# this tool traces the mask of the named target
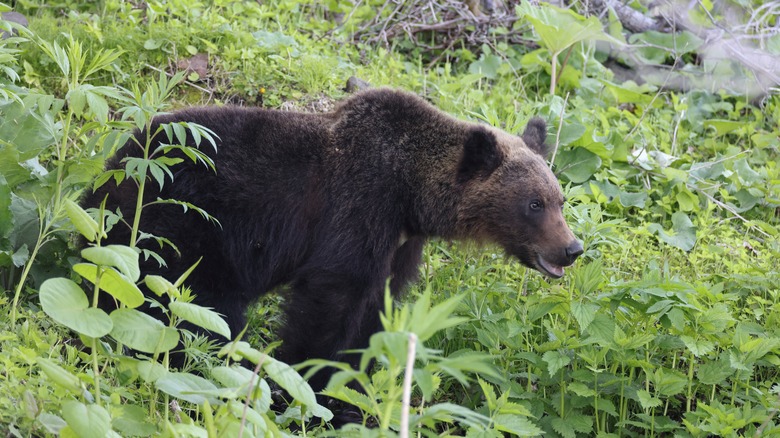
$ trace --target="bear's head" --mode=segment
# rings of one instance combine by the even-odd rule
[[[480,125],[468,125],[465,141],[458,166],[457,182],[461,187],[463,196],[458,212],[458,234],[499,244],[511,255],[519,259],[523,264],[551,277],[560,278],[564,273],[564,267],[572,264],[583,251],[582,245],[576,238],[564,220],[563,213],[564,198],[559,183],[545,161],[547,150],[545,143],[546,125],[542,119],[534,118],[529,123],[521,136],[515,136],[494,128]]]

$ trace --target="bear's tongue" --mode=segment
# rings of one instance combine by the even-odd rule
[[[559,278],[564,275],[564,267],[552,264],[546,261],[543,257],[539,256],[538,261],[541,267],[550,275],[554,277]]]

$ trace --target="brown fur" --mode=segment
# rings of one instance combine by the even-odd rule
[[[244,326],[243,312],[258,296],[281,285],[289,285],[281,357],[292,364],[312,357],[347,360],[357,366],[357,359],[340,352],[366,346],[370,336],[380,327],[378,315],[387,278],[395,294],[416,277],[424,242],[431,236],[497,243],[528,266],[557,277],[583,251],[560,215],[563,201],[560,186],[544,161],[545,124],[533,118],[522,137],[450,117],[413,94],[385,89],[371,89],[345,100],[332,113],[316,115],[230,107],[189,109],[156,119],[155,124],[176,121],[196,122],[211,129],[219,136],[218,153],[204,149],[215,161],[216,173],[188,161],[174,168],[175,180],[167,182],[161,192],[151,188],[147,199],[168,198],[190,202],[206,210],[220,221],[221,228],[176,206],[154,205],[145,210],[140,229],[170,239],[180,249],[180,255],[168,249],[161,251],[169,267],[144,262],[143,271],[175,279],[203,255],[203,259],[188,281],[200,303],[226,315],[234,335]],[[136,186],[128,181],[117,186],[110,182],[84,200],[84,205],[95,208],[108,193],[108,209],[133,212]],[[122,158],[141,154],[131,141],[106,164],[110,168],[122,167]],[[121,223],[112,230],[104,243],[127,243],[128,231]],[[328,373],[319,373],[310,383],[319,390],[327,383]],[[156,246],[142,241],[140,246],[159,251]]]

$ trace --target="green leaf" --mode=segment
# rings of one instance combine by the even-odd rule
[[[649,409],[661,406],[663,404],[661,400],[657,398],[652,396],[648,391],[644,390],[637,390],[637,396],[639,400],[640,404],[644,410],[649,410]]]
[[[326,408],[318,404],[314,392],[311,387],[293,368],[286,364],[270,357],[267,355],[263,361],[263,368],[269,377],[287,392],[291,396],[296,400],[304,404],[310,411],[314,415],[328,421],[333,418],[332,412]]]
[[[560,151],[556,159],[556,165],[557,173],[559,173],[573,183],[578,184],[586,181],[601,167],[602,161],[600,157],[592,152],[582,147],[577,147],[573,149]]]
[[[556,432],[565,438],[576,438],[576,432],[572,426],[565,420],[559,417],[553,417],[550,423],[554,430]]]
[[[163,277],[155,275],[148,275],[144,278],[144,282],[148,288],[158,296],[163,296],[161,295],[167,294],[174,297],[178,295],[178,291],[173,284]]]
[[[230,328],[222,316],[210,309],[200,306],[196,304],[178,301],[174,301],[169,304],[169,308],[172,313],[177,316],[200,327],[223,336],[229,340],[231,337]]]
[[[40,287],[39,296],[42,308],[46,314],[59,323],[81,334],[94,338],[99,338],[109,333],[112,328],[112,321],[102,309],[89,307],[89,301],[81,288],[71,280],[63,278],[52,278],[44,282]]]
[[[430,304],[431,289],[427,289],[415,303],[412,310],[411,321],[409,329],[417,335],[419,342],[425,342],[432,336],[438,332],[465,322],[468,318],[460,317],[452,317],[453,313],[463,298],[463,295],[456,295],[442,302],[431,307]]]
[[[79,232],[87,239],[91,242],[94,242],[100,230],[99,224],[85,211],[76,203],[71,200],[65,200],[64,205],[67,214],[71,221]]]
[[[601,23],[596,16],[584,17],[570,9],[566,9],[544,3],[532,7],[529,2],[524,2],[515,8],[519,17],[525,16],[532,24],[541,41],[541,45],[548,49],[552,54],[556,55],[575,43],[588,40],[603,40],[619,44],[621,42],[605,33]]]
[[[714,350],[715,346],[713,342],[701,339],[694,339],[693,337],[682,335],[684,336],[680,336],[681,341],[682,341],[695,357],[700,357],[706,355]]]
[[[596,312],[601,308],[595,304],[583,303],[575,301],[570,304],[570,310],[578,324],[581,332],[584,332],[595,318]]]
[[[584,397],[594,397],[598,393],[583,383],[579,382],[573,382],[568,385],[567,389],[572,392],[579,396]]]
[[[81,252],[82,257],[98,265],[114,267],[131,281],[136,282],[140,278],[139,255],[137,251],[129,246],[119,245],[106,245],[108,246],[84,248]]]
[[[696,375],[700,383],[707,385],[718,385],[724,383],[728,377],[730,377],[734,374],[734,370],[730,366],[728,360],[722,360],[718,360],[701,364],[697,370]]]
[[[754,184],[763,182],[763,179],[760,174],[752,169],[749,164],[746,158],[742,158],[734,162],[734,170],[737,174],[743,185],[749,186]]]
[[[513,414],[499,414],[493,417],[494,429],[517,436],[541,436],[544,432],[530,420],[521,416]]]
[[[63,387],[76,394],[80,394],[82,390],[80,380],[74,375],[51,360],[39,356],[36,360],[39,366],[45,375],[55,383]]]
[[[672,230],[664,230],[660,224],[653,223],[648,225],[648,230],[656,234],[659,240],[684,251],[690,251],[694,246],[696,242],[696,229],[688,216],[682,212],[675,212],[672,216],[672,221],[673,225]]]
[[[729,120],[709,119],[703,121],[703,125],[707,128],[714,128],[716,136],[721,136],[734,131],[745,126],[745,122],[740,120]]]
[[[588,331],[593,337],[598,339],[605,343],[610,343],[614,342],[616,326],[614,319],[608,315],[602,314],[596,314],[593,320],[588,327]]]
[[[78,117],[82,116],[86,105],[86,94],[82,88],[83,86],[74,89],[68,92],[66,96],[66,100],[68,101],[69,107],[73,112],[74,115]]]
[[[123,404],[121,405],[112,405],[112,412],[113,416],[112,427],[123,436],[151,436],[158,428],[147,419],[148,415],[147,410],[138,405],[130,404]]]
[[[144,49],[149,50],[154,50],[159,49],[162,45],[163,41],[159,40],[151,39],[152,38],[148,39],[144,42]]]
[[[570,364],[571,358],[567,355],[559,351],[548,351],[543,354],[542,358],[548,365],[548,371],[550,376],[552,377],[561,369]]]
[[[103,438],[107,436],[111,429],[111,416],[103,407],[93,404],[89,406],[77,401],[70,400],[63,403],[62,408],[62,415],[65,421],[75,434],[81,438]]]
[[[121,302],[130,308],[138,308],[144,301],[144,295],[136,285],[114,269],[112,268],[102,268],[90,263],[80,263],[73,266],[74,271],[93,284],[97,281],[97,273],[99,268],[101,270],[100,281],[99,285],[102,290],[108,293]]]
[[[111,334],[116,340],[135,350],[147,353],[160,353],[171,350],[177,346],[179,341],[179,332],[172,328],[164,326],[160,321],[146,314],[134,309],[120,308],[112,312],[110,316],[113,323]]]
[[[199,405],[203,404],[206,400],[213,405],[221,404],[220,400],[214,396],[218,389],[212,382],[202,377],[187,373],[170,372],[159,378],[155,383],[156,388],[163,392],[180,399]]]

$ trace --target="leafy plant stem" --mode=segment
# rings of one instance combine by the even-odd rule
[[[143,202],[146,180],[146,172],[144,168],[140,173],[138,180],[138,191],[134,216],[130,239],[129,246],[135,248],[137,244],[137,239],[140,223],[140,219],[143,208]],[[144,148],[143,157],[144,160],[148,160],[149,156],[149,150],[151,143],[150,126],[147,125],[146,130],[147,134],[146,143]]]
[[[100,377],[101,373],[99,363],[97,344],[98,340],[97,338],[92,338],[91,347],[91,351],[93,372],[95,385],[95,398],[97,406],[102,406],[101,396],[101,392]]]
[[[556,85],[559,81],[563,70],[567,64],[570,55],[575,45],[571,45],[566,52],[565,58],[564,59],[558,72],[556,77],[555,78]]]
[[[560,53],[559,51],[551,53],[551,75],[550,94],[553,95],[555,94],[557,78],[557,65],[558,63],[557,58]]]
[[[27,277],[39,251],[46,242],[50,231],[50,222],[46,220],[45,216],[46,216],[42,206],[38,203],[39,230],[35,245],[32,252],[23,269],[15,290],[11,308],[11,323],[12,327],[16,326],[18,302]]]
[[[686,405],[686,412],[691,412],[691,407],[693,395],[692,387],[693,389],[694,371],[694,363],[695,359],[692,351],[689,356],[688,379],[688,385]]]

